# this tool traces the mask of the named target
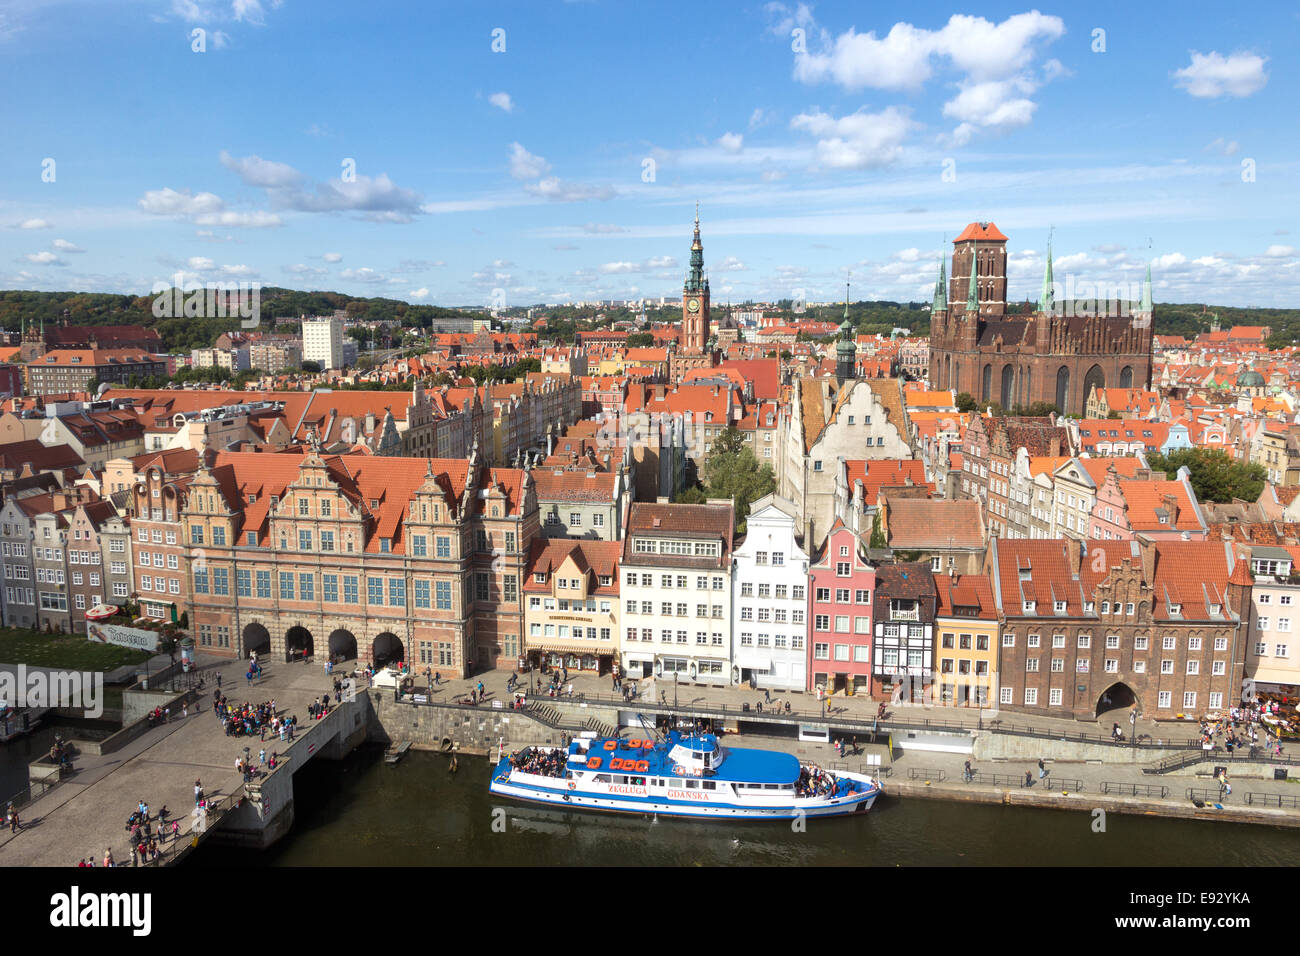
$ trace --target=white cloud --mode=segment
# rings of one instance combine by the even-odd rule
[[[282,271],[288,274],[306,277],[311,277],[327,275],[329,270],[323,268],[310,266],[310,265],[300,263],[296,264],[288,265],[282,267]]]
[[[187,258],[187,267],[192,270],[199,271],[211,270],[215,265],[214,260],[208,257],[196,256]]]
[[[817,138],[816,157],[820,164],[830,168],[860,169],[886,166],[898,160],[902,154],[902,144],[912,123],[903,111],[891,106],[878,113],[857,112],[837,119],[820,111],[798,115],[791,120],[791,128],[805,131]]]
[[[253,274],[254,270],[250,266],[243,264],[239,264],[233,265],[223,264],[220,270],[223,275],[234,276],[247,276]]]
[[[16,224],[16,228],[28,230],[52,228],[53,224],[45,219],[37,218],[29,218]]]
[[[1206,55],[1192,50],[1190,65],[1174,72],[1175,84],[1197,98],[1215,98],[1222,96],[1245,97],[1257,92],[1266,85],[1267,75],[1264,68],[1267,58],[1253,54],[1235,53],[1225,57],[1214,51]]]
[[[295,186],[304,179],[302,174],[292,167],[282,163],[265,160],[255,155],[239,158],[234,157],[224,150],[219,155],[220,163],[238,174],[245,184],[271,189]]]
[[[642,268],[636,263],[625,261],[614,262],[606,263],[599,267],[599,272],[603,274],[623,274],[637,272]]]
[[[340,178],[317,183],[312,193],[301,190],[274,190],[270,193],[275,201],[299,211],[316,212],[354,211],[364,213],[363,218],[373,221],[392,222],[410,222],[416,212],[421,212],[422,197],[415,191],[397,186],[384,172],[375,177],[357,174],[353,181],[345,181]]]
[[[259,0],[232,0],[232,13],[235,21],[246,21],[251,24],[260,26],[264,24],[264,13]]]
[[[527,180],[536,179],[542,176],[551,169],[550,164],[543,158],[530,153],[518,141],[510,144],[510,176],[517,180]]]
[[[743,135],[728,132],[717,139],[717,144],[726,151],[732,153],[739,153],[743,147]]]
[[[29,262],[40,265],[60,265],[64,263],[53,252],[43,251],[38,253],[27,254],[23,257]]]
[[[1065,33],[1062,19],[1032,11],[995,23],[980,17],[954,14],[943,28],[934,32],[898,21],[883,38],[872,32],[860,34],[851,28],[827,44],[827,51],[795,55],[794,78],[806,83],[830,81],[851,92],[866,88],[917,91],[933,76],[935,59],[944,59],[965,76],[958,81],[959,95],[945,104],[944,115],[960,120],[951,137],[960,146],[982,128],[1000,132],[1030,123],[1036,105],[1027,98],[1041,85],[1070,72],[1056,59],[1045,61],[1040,78],[1032,74],[1033,59],[1046,45]]]
[[[1188,261],[1187,257],[1180,253],[1169,253],[1157,257],[1152,260],[1151,265],[1154,270],[1172,270],[1187,265]]]
[[[613,198],[616,194],[612,187],[587,184],[566,182],[556,177],[547,177],[534,184],[528,184],[523,187],[529,193],[552,201],[569,202],[592,200],[606,201]]]
[[[1228,141],[1220,136],[1208,144],[1203,150],[1207,152],[1215,152],[1225,156],[1231,156],[1236,154],[1240,149],[1238,141]]]
[[[721,272],[744,271],[746,267],[743,262],[734,256],[728,256],[710,267],[710,271],[715,272]]]
[[[755,108],[750,117],[747,127],[751,130],[755,129],[771,121],[773,117],[770,111],[766,111],[761,108]]]
[[[228,34],[220,30],[214,30],[212,34],[213,45],[214,49],[219,50],[225,49],[229,44],[230,38]]]
[[[341,262],[343,258],[342,254],[332,252],[323,254],[321,258],[326,262],[335,263]]]
[[[1266,256],[1273,258],[1294,256],[1296,253],[1295,247],[1284,245],[1270,245],[1265,252]]]
[[[53,247],[58,250],[65,253],[75,254],[84,253],[86,250],[69,241],[62,239],[55,239],[52,243]]]
[[[832,80],[849,91],[857,91],[868,87],[880,89],[911,90],[919,88],[931,75],[930,58],[934,48],[933,34],[901,22],[895,24],[884,38],[877,38],[874,32],[859,34],[852,29],[836,38],[831,52],[796,54],[794,76],[805,84]]]
[[[278,216],[264,212],[243,213],[226,210],[224,201],[213,193],[205,192],[194,194],[188,190],[179,191],[169,188],[147,191],[137,204],[141,211],[151,215],[174,216],[186,217],[198,225],[212,225],[258,227],[280,226],[282,222]]]
[[[625,228],[616,224],[606,223],[587,223],[582,227],[584,232],[591,234],[613,234],[627,232]]]
[[[429,293],[429,289],[427,287],[423,287],[409,292],[409,298],[416,299],[424,299],[428,297]]]
[[[338,275],[345,280],[361,282],[379,282],[384,281],[386,277],[372,269],[368,267],[363,267],[359,269],[344,269]]]
[[[656,256],[647,260],[646,265],[648,269],[674,268],[679,264],[673,256]]]
[[[489,95],[488,100],[491,105],[500,109],[507,113],[511,113],[514,108],[514,104],[510,95],[506,92],[499,92]]]

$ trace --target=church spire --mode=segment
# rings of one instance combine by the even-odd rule
[[[976,241],[973,248],[966,309],[967,315],[978,314],[979,309],[978,302],[977,274],[978,268],[978,241]]]
[[[1042,290],[1039,303],[1039,312],[1052,315],[1055,309],[1053,267],[1051,241],[1049,237],[1045,270]]]
[[[1149,315],[1153,312],[1151,268],[1149,261],[1147,264],[1146,273],[1139,310],[1143,314]]]
[[[844,317],[840,327],[840,336],[836,346],[836,374],[837,384],[841,386],[848,380],[856,378],[856,344],[854,340],[854,328],[849,317],[849,281],[846,276],[846,287]]]
[[[690,263],[686,281],[686,290],[691,291],[702,291],[707,288],[707,279],[704,275],[703,268],[703,256],[697,200],[694,224],[693,242],[691,246]]]
[[[938,279],[936,283],[932,307],[932,315],[940,311],[947,312],[946,280],[945,263],[941,255],[940,262],[940,267]]]

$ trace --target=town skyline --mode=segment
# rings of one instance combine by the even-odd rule
[[[235,281],[453,306],[488,305],[502,289],[506,306],[676,296],[686,269],[696,201],[715,303],[792,298],[836,302],[849,271],[857,300],[926,301],[954,236],[970,221],[993,221],[1008,235],[1007,298],[1036,298],[1050,237],[1058,279],[1085,285],[1137,285],[1151,262],[1155,300],[1285,308],[1295,302],[1300,263],[1286,210],[1296,208],[1294,130],[1276,121],[1296,67],[1277,53],[1295,39],[1300,16],[1267,3],[1214,27],[1108,4],[1080,14],[998,5],[958,15],[893,6],[870,14],[843,4],[770,4],[710,10],[671,6],[649,19],[593,2],[475,11],[438,7],[418,11],[249,1],[14,4],[0,21],[1,75],[14,90],[36,75],[43,84],[11,105],[11,146],[0,164],[10,188],[0,204],[0,287],[144,294],[179,271],[198,282]],[[612,37],[636,35],[638,58],[630,64]],[[51,118],[76,113],[80,123],[64,129]],[[324,54],[342,40],[347,52],[336,60]]]

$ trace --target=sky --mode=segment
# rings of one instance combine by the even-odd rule
[[[995,3],[957,9],[929,4],[527,1],[518,4],[309,0],[8,0],[0,6],[0,122],[0,288],[145,293],[168,282],[249,282],[453,306],[517,305],[680,296],[697,202],[714,305],[791,296],[814,301],[860,299],[928,300],[944,250],[969,221],[993,221],[1009,238],[1009,298],[1037,297],[1050,238],[1060,296],[1135,290],[1150,261],[1156,301],[1290,307],[1300,306],[1300,156],[1295,107],[1300,11],[1294,3],[1103,3],[1049,7]]]

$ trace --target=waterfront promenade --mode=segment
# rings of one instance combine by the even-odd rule
[[[82,857],[94,856],[96,866],[102,865],[106,849],[110,849],[117,864],[131,864],[126,820],[143,798],[154,813],[165,804],[171,819],[179,821],[181,842],[192,841],[193,781],[201,778],[206,797],[221,803],[242,791],[243,778],[235,769],[235,761],[248,746],[255,762],[260,748],[289,758],[312,723],[306,709],[310,701],[333,687],[321,664],[264,663],[264,676],[249,686],[245,681],[246,662],[233,661],[202,666],[205,686],[187,718],[174,711],[170,723],[153,728],[115,753],[100,756],[84,755],[77,758],[73,775],[20,810],[22,828],[15,834],[0,829],[0,866],[75,866]],[[212,711],[212,692],[219,671],[228,701],[258,703],[274,698],[281,713],[299,716],[299,734],[291,744],[272,738],[226,736]],[[172,849],[170,837],[162,848]]]

